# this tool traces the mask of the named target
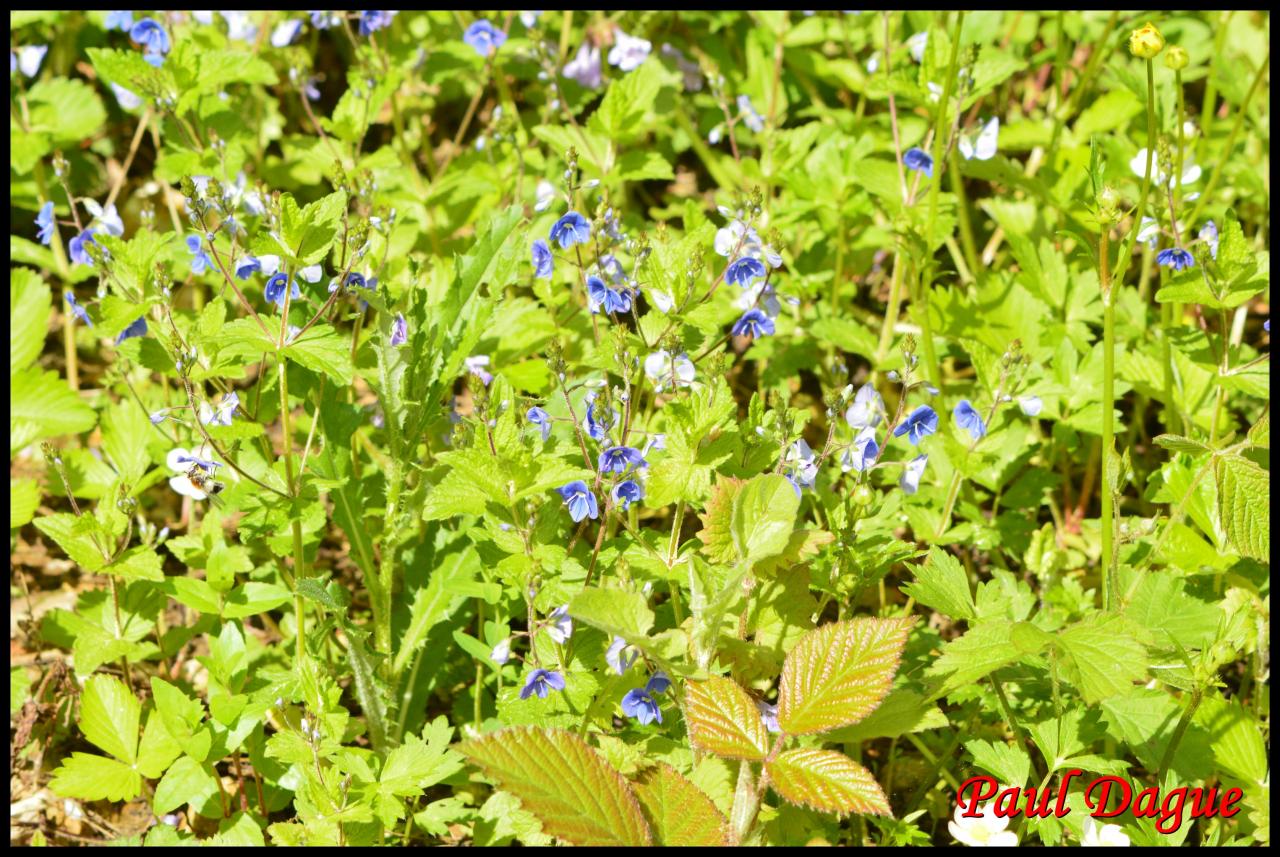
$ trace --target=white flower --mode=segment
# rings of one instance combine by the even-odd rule
[[[794,465],[794,481],[802,487],[812,487],[818,472],[818,465],[814,452],[802,437],[796,441],[788,450],[784,460],[788,463]]]
[[[869,74],[874,74],[878,71],[879,63],[879,54],[873,54],[868,60],[866,64],[866,69]]]
[[[1084,820],[1081,845],[1087,847],[1127,847],[1131,845],[1130,837],[1124,833],[1119,825],[1113,824],[1107,824],[1099,825],[1092,816],[1087,816]]]
[[[923,31],[914,34],[905,41],[914,61],[918,63],[922,63],[924,58],[924,54],[927,47],[928,39],[928,31]]]
[[[846,411],[845,418],[852,429],[859,430],[875,426],[880,423],[884,406],[883,399],[873,385],[865,384],[858,390],[853,402]]]
[[[984,846],[1015,847],[1019,844],[1016,834],[1007,830],[1010,820],[1006,817],[997,817],[994,812],[994,806],[990,803],[985,807],[980,809],[977,817],[964,817],[965,807],[957,807],[954,816],[954,820],[948,823],[948,828],[954,838],[962,844],[978,847]]]
[[[321,264],[317,264],[302,268],[298,272],[298,276],[307,283],[317,283],[323,277],[323,269]]]
[[[999,118],[993,116],[982,128],[972,141],[967,135],[962,135],[959,140],[958,145],[960,151],[966,160],[971,160],[975,158],[979,160],[989,160],[998,152]]]
[[[1160,228],[1159,223],[1155,218],[1143,216],[1140,227],[1135,239],[1140,242],[1149,242],[1153,248],[1156,240],[1160,233]]]
[[[605,655],[606,661],[610,668],[618,675],[624,674],[635,662],[640,654],[634,648],[629,646],[624,638],[615,636]]]
[[[228,25],[228,39],[251,42],[257,37],[258,27],[251,22],[247,11],[224,11],[220,13]]]
[[[1183,186],[1197,182],[1202,174],[1202,169],[1188,156],[1184,159],[1183,172],[1177,183]],[[1148,148],[1142,147],[1130,162],[1130,167],[1134,174],[1140,178],[1145,177]],[[1153,160],[1151,177],[1153,182],[1158,185],[1165,184],[1166,178],[1157,161]],[[1170,187],[1174,185],[1174,180],[1170,177],[1167,182]]]
[[[286,47],[296,39],[302,30],[303,23],[301,19],[285,20],[277,25],[273,31],[269,41],[274,47],[281,48]]]
[[[630,36],[619,28],[615,33],[615,42],[608,55],[609,64],[617,67],[624,72],[631,72],[647,59],[652,48],[651,42],[641,38]]]
[[[696,375],[695,366],[686,354],[673,355],[664,349],[660,349],[644,359],[644,370],[647,376],[654,384],[655,392],[661,392],[669,386],[675,387],[688,386],[692,384]]]
[[[650,302],[661,312],[665,314],[669,313],[674,307],[674,297],[668,292],[661,291],[653,288],[649,288],[647,294]]]
[[[603,81],[600,51],[599,48],[585,41],[580,47],[574,59],[564,66],[563,72],[564,76],[575,81],[585,88],[593,89],[600,87]],[[613,63],[613,52],[610,56],[610,62]]]
[[[1043,406],[1041,399],[1037,396],[1033,395],[1026,395],[1018,398],[1019,407],[1026,416],[1035,417],[1039,415]]]
[[[92,199],[87,198],[83,200],[84,207],[92,215],[94,224],[99,225],[110,235],[117,237],[122,237],[124,230],[123,223],[114,204],[108,204],[105,209]]]
[[[546,633],[554,642],[562,644],[566,642],[571,635],[573,627],[572,620],[568,613],[568,604],[554,609],[548,617],[550,623],[546,627]]]
[[[544,179],[539,181],[535,194],[535,211],[543,211],[550,207],[555,198],[556,189],[552,183]]]
[[[127,89],[112,82],[110,86],[121,108],[127,111],[135,109],[141,106],[143,101],[138,95]]]
[[[527,29],[535,26],[542,12],[539,10],[537,11],[520,11],[519,16],[522,23]]]
[[[194,485],[187,475],[194,459],[194,454],[183,448],[175,448],[167,454],[166,461],[168,468],[180,474],[170,478],[169,483],[172,489],[181,495],[200,501],[208,498],[208,494]]]
[[[511,642],[510,638],[505,638],[492,648],[490,657],[496,664],[506,664],[510,658],[511,652]]]

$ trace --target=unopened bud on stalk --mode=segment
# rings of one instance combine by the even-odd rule
[[[1152,24],[1148,22],[1142,28],[1132,31],[1129,41],[1129,50],[1134,56],[1144,59],[1151,59],[1158,55],[1164,47],[1165,41],[1158,29]]]
[[[1189,57],[1187,51],[1180,46],[1172,45],[1165,54],[1164,63],[1166,67],[1176,71],[1185,68],[1189,63]]]

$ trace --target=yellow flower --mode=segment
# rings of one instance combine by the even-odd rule
[[[1164,62],[1165,66],[1173,70],[1180,70],[1186,67],[1189,62],[1189,57],[1185,49],[1180,46],[1174,45],[1169,47],[1165,55]]]
[[[1148,22],[1142,28],[1132,31],[1129,42],[1129,49],[1134,56],[1144,59],[1151,59],[1160,53],[1165,44],[1163,37],[1155,26]]]

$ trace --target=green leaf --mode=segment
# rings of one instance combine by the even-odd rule
[[[94,90],[82,80],[60,77],[46,77],[35,84],[28,92],[27,99],[30,110],[30,127],[34,131],[47,133],[54,142],[73,143],[78,144],[86,138],[92,137],[101,131],[107,117],[100,98]]]
[[[143,782],[140,773],[129,765],[117,760],[90,754],[76,752],[55,771],[49,786],[54,793],[60,796],[92,801],[103,800],[118,802],[131,800],[141,794]]]
[[[128,550],[111,564],[102,569],[103,572],[127,580],[140,580],[161,581],[165,579],[162,568],[164,563],[154,549],[146,546],[138,546]]]
[[[86,682],[81,700],[80,728],[86,739],[107,753],[128,764],[136,763],[141,705],[125,684],[114,677],[95,675]]]
[[[299,266],[307,266],[321,260],[333,242],[343,213],[347,206],[346,192],[340,190],[324,197],[300,209],[291,194],[283,194],[280,201],[281,219],[281,233],[289,255],[295,258]]]
[[[162,723],[172,738],[180,742],[188,741],[204,719],[204,709],[200,701],[187,696],[184,692],[174,685],[157,677],[151,677],[152,694]]]
[[[787,750],[765,765],[773,789],[789,802],[824,812],[843,815],[849,813],[884,815],[892,815],[887,798],[871,772],[839,752],[814,748]]]
[[[899,687],[891,691],[877,708],[866,718],[855,725],[842,728],[829,733],[824,739],[833,743],[857,743],[875,738],[888,737],[892,738],[923,731],[948,727],[949,722],[946,716],[940,709],[921,694],[903,687]]]
[[[27,268],[20,267],[11,269],[10,358],[10,376],[35,362],[42,348],[47,334],[51,307],[51,291],[37,273]]]
[[[781,554],[787,547],[794,530],[799,501],[795,488],[785,477],[775,474],[767,474],[752,478],[734,496],[731,519],[731,532],[736,553],[739,560],[750,565],[760,560]]]
[[[33,367],[11,375],[10,408],[11,433],[10,450],[19,448],[40,439],[87,432],[94,427],[96,420],[95,412],[54,372]]]
[[[1235,700],[1227,701],[1217,694],[1205,696],[1195,714],[1194,722],[1206,729],[1209,733],[1215,760],[1219,768],[1246,783],[1260,785],[1266,781],[1268,770],[1268,758],[1266,745],[1263,739],[1264,726]]]
[[[642,593],[616,589],[604,589],[592,587],[583,590],[572,599],[569,608],[569,615],[614,636],[622,636],[630,639],[645,636],[654,623],[654,614],[647,604],[647,600]]]
[[[474,549],[468,548],[449,554],[444,563],[435,569],[427,583],[416,590],[410,607],[408,625],[395,653],[392,669],[393,675],[401,675],[418,650],[425,642],[430,630],[453,614],[465,598],[456,590],[460,584],[474,580],[479,573],[479,561]]]
[[[619,160],[616,169],[616,179],[630,181],[665,179],[669,180],[674,178],[672,166],[659,152],[651,150],[626,152]]]
[[[219,786],[208,766],[184,755],[171,766],[156,786],[152,802],[152,810],[158,816],[169,813],[185,804],[189,804],[198,810],[208,802],[218,798]]]
[[[714,563],[730,563],[736,556],[732,530],[732,517],[735,498],[745,483],[741,480],[722,476],[718,476],[710,498],[706,504],[705,512],[700,516],[704,527],[697,535],[702,544],[702,550]]]
[[[966,571],[959,561],[937,546],[931,548],[925,563],[917,571],[916,582],[902,587],[902,591],[922,604],[931,607],[950,618],[970,620],[976,618],[976,611]]]
[[[669,847],[720,847],[728,844],[726,819],[707,794],[664,762],[642,772],[633,784],[646,818],[655,833],[656,844]]]
[[[648,846],[652,836],[631,786],[591,747],[568,731],[516,726],[463,742],[458,749],[500,787],[519,798],[524,808],[539,818],[546,832],[575,845],[628,846]]]
[[[1269,497],[1269,472],[1243,456],[1229,454],[1217,457],[1214,461],[1215,476],[1217,482],[1219,515],[1230,546],[1242,555],[1269,563],[1270,532],[1269,527],[1269,503],[1264,499]]]
[[[39,504],[40,494],[39,484],[33,479],[10,479],[10,502],[11,530],[25,525],[31,521]]]
[[[690,741],[695,747],[721,757],[758,761],[765,758],[769,750],[769,738],[765,725],[755,704],[747,693],[735,681],[723,677],[713,676],[703,682],[686,682],[683,708]]]
[[[374,813],[385,826],[390,827],[404,816],[404,803],[401,798],[419,795],[425,789],[450,776],[462,768],[463,758],[448,748],[453,731],[442,714],[424,732],[424,737],[409,735],[401,746],[391,751],[380,775],[374,795]]]
[[[643,121],[653,106],[661,85],[661,64],[656,62],[644,62],[637,68],[610,85],[601,104],[589,121],[589,127],[612,141],[622,141],[635,138],[647,129]]]
[[[1017,747],[1010,746],[1000,741],[994,742],[980,740],[966,741],[964,746],[973,757],[976,765],[998,778],[999,782],[1004,786],[1023,787],[1028,780],[1031,770],[1031,763],[1027,753]],[[1047,754],[1051,750],[1041,747]]]
[[[798,735],[822,732],[859,722],[876,709],[888,692],[913,620],[864,618],[824,625],[805,634],[786,657],[781,678],[777,722],[785,733]]]
[[[1018,659],[1020,653],[1011,643],[1012,622],[995,620],[990,620],[974,626],[964,635],[945,644],[940,655],[926,670],[927,675],[944,677],[943,682],[930,696],[935,699],[973,683],[1002,667]]]
[[[1134,683],[1146,676],[1146,648],[1133,634],[1131,621],[1118,614],[1098,613],[1059,632],[1058,642],[1066,656],[1063,661],[1064,675],[1081,693],[1086,703],[1092,705],[1105,698],[1124,694],[1132,690]]]
[[[350,385],[354,372],[350,354],[351,348],[350,340],[342,336],[331,326],[318,323],[286,346],[282,354],[311,370],[325,374],[341,385]]]

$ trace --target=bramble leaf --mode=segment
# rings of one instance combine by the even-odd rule
[[[656,844],[669,847],[702,846],[716,847],[727,845],[727,821],[711,799],[699,788],[666,763],[642,771],[633,784],[645,815],[655,833]]]
[[[703,682],[686,682],[683,707],[690,740],[695,746],[721,757],[758,761],[764,759],[769,750],[769,740],[765,725],[755,704],[747,693],[735,681],[722,677],[714,676]]]
[[[764,765],[773,789],[791,803],[841,815],[849,813],[891,815],[891,810],[886,796],[870,771],[839,752],[814,748],[802,748],[786,751]]]

